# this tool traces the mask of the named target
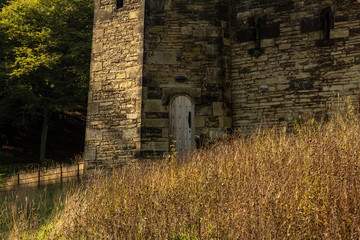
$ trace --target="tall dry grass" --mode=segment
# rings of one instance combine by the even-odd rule
[[[41,232],[42,238],[57,239],[307,239],[314,238],[337,239],[360,239],[360,126],[358,117],[351,113],[339,114],[327,123],[317,124],[310,120],[301,125],[297,125],[292,133],[277,128],[265,129],[247,138],[241,137],[228,139],[179,159],[166,160],[146,165],[140,164],[129,166],[114,172],[109,176],[98,176],[91,181],[84,192],[69,197],[63,211],[51,224],[51,228]]]
[[[27,188],[6,192],[0,192],[0,239],[18,239],[27,238],[32,239],[33,233],[35,233],[52,218],[55,214],[61,211],[65,197],[68,196],[78,189],[72,182],[64,185],[62,189],[57,186],[37,188]]]

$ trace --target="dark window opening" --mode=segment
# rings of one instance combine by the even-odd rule
[[[323,40],[327,41],[328,40],[330,39],[330,13],[328,12],[326,12],[322,18],[322,24],[323,36]]]
[[[124,4],[124,0],[116,0],[116,7],[117,9],[122,8]]]
[[[255,33],[255,49],[258,50],[261,48],[261,24],[259,20],[257,19],[256,18]]]
[[[333,15],[332,11],[330,7],[326,7],[328,8],[323,9],[321,13],[321,22],[323,34],[323,40],[326,41],[330,40],[330,32],[333,27],[334,24]]]
[[[254,33],[253,37],[255,45],[255,49],[252,50],[252,55],[255,57],[259,57],[263,52],[263,50],[261,48],[261,41],[263,37],[263,30],[265,23],[265,17],[263,16],[259,17],[256,17],[254,20],[253,27],[254,25],[253,35]]]

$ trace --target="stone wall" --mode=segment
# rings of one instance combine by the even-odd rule
[[[116,9],[116,0],[96,0],[91,72],[86,140],[85,159],[88,167],[120,165],[140,156],[159,155],[168,152],[171,141],[169,137],[169,104],[174,96],[182,94],[190,97],[195,104],[195,133],[197,145],[210,138],[220,137],[228,131],[234,130],[247,132],[255,129],[261,124],[290,124],[302,114],[312,114],[316,117],[325,117],[330,104],[338,101],[338,97],[350,96],[350,101],[355,102],[359,91],[360,83],[360,3],[354,0],[241,0],[125,0],[123,7]]]
[[[95,15],[93,37],[91,73],[85,148],[85,161],[89,167],[105,166],[110,167],[122,164],[126,161],[130,161],[140,150],[141,99],[143,64],[143,50],[144,2],[140,0],[126,0],[122,8],[116,9],[116,0],[95,0]]]
[[[242,1],[233,1],[232,24],[231,66],[233,110],[233,125],[235,129],[241,130],[253,129],[262,122],[270,124],[282,122],[286,124],[291,123],[301,113],[311,113],[317,116],[322,116],[327,112],[329,104],[337,101],[337,95],[344,96],[350,96],[350,101],[355,101],[359,91],[360,74],[360,4],[355,1],[322,1],[318,0],[298,1],[277,0],[271,1],[246,0]],[[328,11],[330,36],[327,40],[324,31],[324,14]],[[260,23],[260,49],[256,49],[256,31],[259,31]]]
[[[230,51],[229,24],[229,6],[226,1],[218,0],[196,1],[174,0],[146,0],[145,30],[144,76],[143,89],[142,134],[142,144],[141,149],[144,154],[156,152],[161,153],[169,151],[169,101],[177,94],[185,94],[191,97],[195,102],[195,115],[196,137],[198,144],[207,136],[214,137],[221,137],[227,128],[231,128],[230,93],[230,82],[229,73],[230,63],[229,59]],[[183,82],[174,81],[176,76],[184,76],[188,79]]]

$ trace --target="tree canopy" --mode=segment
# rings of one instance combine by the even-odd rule
[[[0,0],[0,7],[2,7],[4,3],[8,2],[6,1],[8,0]]]
[[[43,120],[42,143],[42,159],[44,158],[47,129],[51,112],[57,109],[70,109],[79,104],[85,104],[86,101],[91,49],[91,37],[93,17],[93,0],[11,0],[1,9],[0,17],[0,121],[10,120],[16,122],[20,115],[23,120],[25,114],[27,120],[41,116]]]

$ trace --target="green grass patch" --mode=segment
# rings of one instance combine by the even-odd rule
[[[74,187],[70,186],[66,186],[62,188],[58,186],[47,187],[24,189],[0,193],[0,239],[11,239],[17,236],[22,236],[28,239],[32,238],[28,236],[33,236],[38,230],[43,228],[51,218],[55,216],[56,213],[60,212],[63,205],[63,201],[66,195]]]

